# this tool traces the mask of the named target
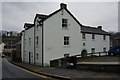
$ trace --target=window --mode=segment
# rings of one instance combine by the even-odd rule
[[[31,38],[29,38],[29,46],[31,43]]]
[[[106,36],[104,34],[103,36],[103,40],[106,40]]]
[[[67,57],[71,54],[64,54],[64,57]]]
[[[36,45],[38,45],[38,40],[39,40],[37,35],[36,40]]]
[[[62,27],[67,28],[68,26],[68,19],[62,19]]]
[[[85,46],[85,43],[83,43],[83,46]]]
[[[64,45],[69,45],[69,36],[64,36]]]
[[[91,51],[91,53],[95,53],[95,48],[92,48]]]
[[[39,27],[39,23],[37,23],[37,29]]]
[[[106,48],[103,48],[103,52],[106,52]]]
[[[25,61],[26,55],[26,51],[24,51],[23,57],[23,61]]]
[[[86,39],[86,36],[84,32],[82,35],[82,39]]]
[[[36,54],[36,60],[38,60],[39,56],[40,55]]]
[[[26,45],[26,39],[24,39],[24,45]]]
[[[93,33],[92,35],[92,39],[95,39],[95,35]]]
[[[40,24],[39,25],[39,20],[40,19],[36,20],[36,30],[37,30]]]

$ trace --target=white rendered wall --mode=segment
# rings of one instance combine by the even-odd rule
[[[25,62],[29,62],[29,51],[31,54],[32,57],[33,56],[32,58],[31,56],[31,63],[33,64],[34,63],[34,27],[31,28],[25,31],[25,36],[24,49]],[[29,45],[29,37],[31,40]]]
[[[95,40],[92,40],[92,34],[87,34],[86,37],[87,37],[86,40],[82,40],[82,34],[80,32],[80,25],[78,25],[78,24],[64,9],[64,13],[65,14],[61,15],[62,12],[61,11],[58,13],[47,19],[44,23],[44,63],[48,63],[49,65],[49,61],[52,60],[57,59],[65,56],[64,55],[64,54],[77,55],[81,54],[82,50],[85,49],[86,49],[88,53],[91,53],[91,48],[95,48],[95,51],[98,52],[103,52],[103,48],[109,49],[109,37],[108,35],[105,41],[103,39],[103,35],[97,35],[95,36]],[[64,36],[66,35],[70,36],[70,45],[68,46],[64,46]],[[63,29],[62,26],[62,18],[68,19],[68,29]],[[86,46],[83,47],[83,42],[85,42]]]
[[[65,56],[63,55],[65,54],[75,55],[79,53],[80,53],[81,48],[81,44],[82,40],[81,42],[80,27],[78,23],[77,25],[77,23],[64,9],[64,13],[62,16],[61,12],[62,13],[61,11],[58,13],[47,19],[44,23],[44,61],[45,63],[49,63],[50,60],[57,59]],[[66,35],[70,36],[70,46],[64,46],[64,36]],[[68,29],[63,29],[62,26],[62,18],[64,18],[68,19]]]
[[[35,63],[36,65],[40,65],[41,67],[42,59],[42,26],[39,25],[37,28],[37,25],[38,21],[37,23],[38,19],[37,17],[35,24],[35,40],[38,35],[38,46],[36,43],[36,39],[35,41],[35,57],[36,55],[37,53],[38,55],[38,59],[36,59],[36,56],[35,59]]]
[[[24,57],[24,55],[23,57],[24,53],[24,32],[22,32],[21,41],[21,52],[22,62]]]
[[[109,49],[109,37],[110,36],[106,35],[106,40],[103,40],[103,35],[95,34],[95,39],[92,39],[92,34],[86,34],[86,39],[84,40],[85,39],[81,39],[82,41],[81,47],[82,46],[84,47],[82,48],[81,49],[82,52],[82,49],[86,49],[88,53],[91,53],[91,48],[95,48],[95,52],[103,52],[103,48],[106,48],[106,51],[110,50]],[[85,46],[83,46],[83,43],[85,43]],[[82,34],[81,33],[81,35],[82,35]]]

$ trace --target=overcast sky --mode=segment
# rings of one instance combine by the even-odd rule
[[[63,1],[65,0],[60,0],[53,2],[54,0],[53,1],[43,0],[47,2],[30,2],[27,0],[23,0],[27,2],[16,2],[13,0],[10,2],[6,1],[2,1],[2,9],[0,7],[0,10],[2,10],[2,13],[1,12],[0,14],[2,14],[2,28],[4,30],[16,31],[21,32],[19,31],[23,30],[23,26],[25,22],[33,23],[34,18],[36,13],[42,14],[46,14],[48,15],[56,10],[60,8],[60,2],[65,2],[67,5],[68,10],[78,19],[81,24],[88,26],[96,27],[100,25],[101,26],[103,26],[103,29],[106,31],[118,31],[118,0],[114,0],[114,3],[112,0],[108,0],[112,2],[103,2],[100,0],[98,0],[102,2],[95,2],[92,0],[92,2],[82,2],[82,0],[81,1],[81,2],[76,0],[76,1],[74,0],[74,2],[70,0],[67,1],[69,2]]]

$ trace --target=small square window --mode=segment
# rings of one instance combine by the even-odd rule
[[[83,46],[85,46],[85,43],[83,43]]]
[[[84,32],[82,35],[82,39],[86,39],[86,36]]]
[[[91,51],[91,53],[95,53],[95,48],[92,48]]]
[[[106,52],[106,48],[103,48],[103,52]]]
[[[71,54],[64,54],[64,57],[67,57]]]

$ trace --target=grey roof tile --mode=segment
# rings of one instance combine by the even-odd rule
[[[81,32],[84,33],[97,34],[105,35],[109,35],[109,33],[101,29],[94,27],[85,26],[81,26]]]

